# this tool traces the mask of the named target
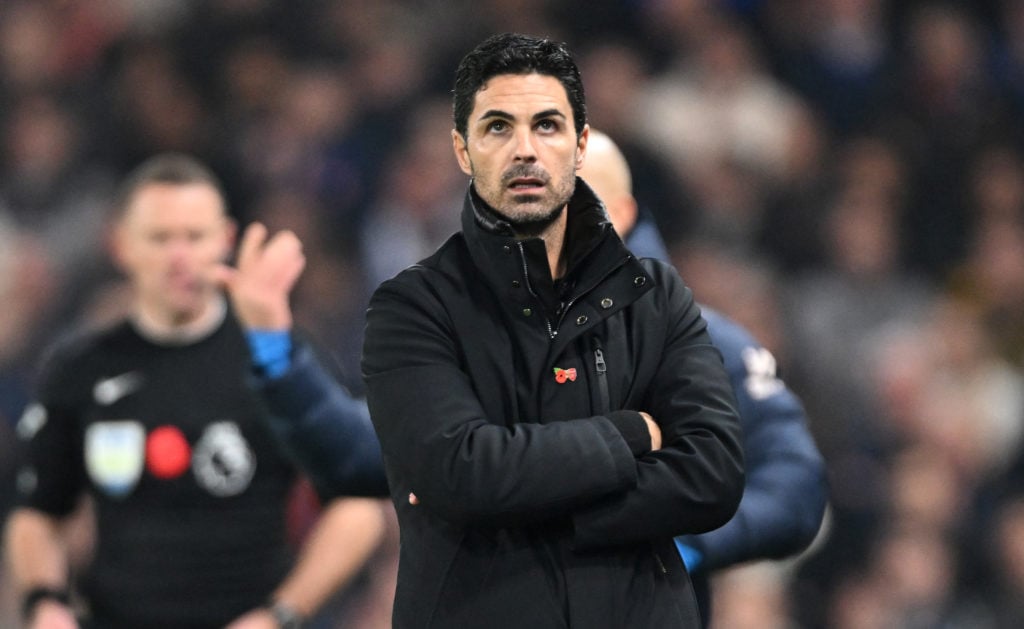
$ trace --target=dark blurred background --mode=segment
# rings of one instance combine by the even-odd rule
[[[457,228],[458,208],[467,183],[451,154],[450,87],[456,62],[474,44],[494,32],[517,31],[568,41],[582,68],[591,124],[618,140],[633,167],[637,196],[670,241],[675,263],[700,300],[744,322],[776,356],[786,379],[806,403],[815,436],[828,461],[833,497],[825,527],[812,549],[797,560],[741,567],[719,577],[715,610],[718,628],[1024,627],[1024,3],[1013,0],[944,2],[864,0],[1,0],[0,22],[0,516],[9,508],[15,482],[12,449],[16,422],[27,401],[41,351],[56,337],[124,313],[125,287],[105,256],[105,217],[117,179],[157,150],[184,150],[205,159],[223,177],[235,218],[295,229],[304,240],[309,264],[294,297],[298,321],[333,357],[342,380],[358,393],[363,310],[376,283],[430,252]],[[366,579],[339,605],[334,627],[387,627],[392,552],[382,552]],[[11,588],[0,571],[0,626],[15,626]]]

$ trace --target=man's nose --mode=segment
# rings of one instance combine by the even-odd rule
[[[534,145],[534,138],[532,130],[528,127],[518,129],[515,135],[516,146],[515,157],[516,161],[532,162],[536,160],[536,151]]]
[[[171,258],[176,260],[181,259],[187,259],[191,254],[195,246],[186,238],[173,238],[168,244],[168,252]]]

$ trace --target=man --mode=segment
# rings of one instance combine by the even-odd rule
[[[462,229],[432,256],[378,287],[368,308],[363,367],[371,416],[380,440],[402,537],[393,621],[395,627],[698,627],[700,622],[689,579],[671,538],[714,529],[732,517],[743,490],[743,467],[735,400],[718,351],[712,345],[691,294],[670,265],[633,258],[613,231],[597,198],[574,174],[584,160],[589,132],[579,72],[566,47],[543,39],[505,33],[485,41],[461,60],[455,82],[453,147],[460,167],[473,178],[462,210]]]
[[[721,350],[739,405],[747,483],[736,515],[725,525],[709,533],[676,537],[676,543],[692,577],[705,626],[711,617],[709,578],[712,572],[748,561],[785,558],[803,550],[814,540],[823,519],[828,493],[824,461],[810,433],[802,404],[776,373],[775,359],[745,329],[716,311],[702,307],[713,343]],[[630,167],[614,142],[606,135],[591,128],[586,161],[578,173],[604,202],[609,218],[630,249],[638,256],[668,260],[669,256],[653,221],[642,216],[632,192]]]
[[[804,550],[814,539],[821,524],[828,499],[824,462],[809,430],[801,402],[777,375],[774,357],[737,323],[704,305],[703,311],[713,343],[721,350],[739,405],[746,470],[746,486],[738,511],[726,525],[705,534],[677,537],[676,544],[693,580],[705,627],[710,617],[709,576],[716,571],[748,561],[785,558]],[[616,145],[606,134],[590,129],[585,163],[577,172],[602,200],[614,227],[634,254],[668,261],[669,254],[653,221],[641,214],[632,190],[630,167]],[[238,276],[245,279],[232,294],[238,312],[287,312],[287,296],[292,284],[267,280],[288,275],[279,271],[301,260],[301,250],[268,246],[263,256],[246,250],[258,251],[261,235],[243,239]],[[305,466],[328,487],[349,483],[349,465],[344,459],[333,459],[322,454],[346,447],[350,439],[344,422],[331,420],[344,413],[324,413],[324,420],[315,424],[289,422],[292,447]],[[339,403],[362,406],[340,391],[333,392]],[[260,317],[265,321],[290,319],[286,314]]]
[[[26,448],[27,466],[18,476],[22,505],[11,514],[6,533],[6,553],[16,585],[23,594],[26,626],[35,629],[76,627],[62,525],[85,491],[94,498],[97,526],[95,553],[77,588],[86,606],[86,627],[146,629],[156,627],[246,629],[296,627],[361,567],[382,534],[382,517],[378,501],[362,497],[329,501],[294,566],[286,539],[285,506],[296,476],[268,427],[270,409],[289,406],[273,383],[254,384],[248,342],[216,284],[234,234],[218,182],[204,166],[185,156],[160,155],[141,165],[125,182],[113,239],[114,256],[133,288],[133,313],[127,321],[60,346],[47,363],[36,402],[26,411],[17,428]],[[354,446],[375,453],[373,434],[353,423]],[[288,376],[256,353],[254,358],[263,378]],[[372,472],[354,475],[352,486],[373,494]],[[265,248],[273,252],[292,241],[286,233]]]

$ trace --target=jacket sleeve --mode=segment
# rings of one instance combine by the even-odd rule
[[[742,328],[715,312],[705,310],[713,341],[722,351],[739,402],[746,460],[747,480],[745,492],[736,515],[723,527],[698,536],[686,536],[681,540],[702,552],[701,569],[712,570],[755,559],[780,559],[804,550],[814,540],[823,519],[828,493],[824,461],[808,428],[806,416],[801,402],[777,375],[775,359]]]
[[[73,359],[64,345],[59,345],[47,354],[36,388],[34,400],[26,406],[17,424],[19,475],[17,489],[19,506],[32,508],[58,518],[66,517],[74,510],[87,485],[83,447],[83,436],[79,427],[84,381],[80,374],[87,372]]]
[[[309,476],[322,499],[340,496],[387,496],[388,490],[379,444],[364,401],[352,397],[322,366],[308,345],[297,342],[289,370],[281,377],[273,379],[257,378],[256,387],[270,409],[270,427],[299,465]]]
[[[650,292],[666,328],[665,344],[643,404],[662,429],[662,448],[637,459],[638,481],[636,486],[580,511],[574,517],[576,546],[580,548],[667,538],[686,533],[701,533],[722,526],[735,512],[743,492],[744,478],[741,432],[735,398],[718,349],[712,345],[705,323],[690,291],[671,267],[652,261],[644,261],[664,290]]]
[[[453,523],[514,526],[547,519],[601,496],[636,484],[637,476],[635,458],[619,432],[606,417],[593,417],[546,424],[514,422],[514,418],[487,417],[470,378],[461,365],[452,322],[431,289],[416,278],[421,271],[411,270],[377,288],[368,310],[363,365],[371,416],[381,441],[393,493],[400,497],[411,491],[419,498],[422,507]]]

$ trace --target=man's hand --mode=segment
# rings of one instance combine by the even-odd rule
[[[651,437],[651,451],[656,451],[662,448],[662,437],[660,428],[657,423],[653,420],[652,416],[645,412],[641,411],[639,412],[644,419]]]
[[[214,278],[226,287],[237,315],[243,326],[250,329],[281,330],[291,329],[292,315],[289,303],[289,294],[305,266],[305,260],[301,242],[295,234],[288,230],[280,231],[268,240],[268,232],[265,226],[259,223],[253,223],[245,231],[240,244],[236,268],[221,264],[214,272]]]

